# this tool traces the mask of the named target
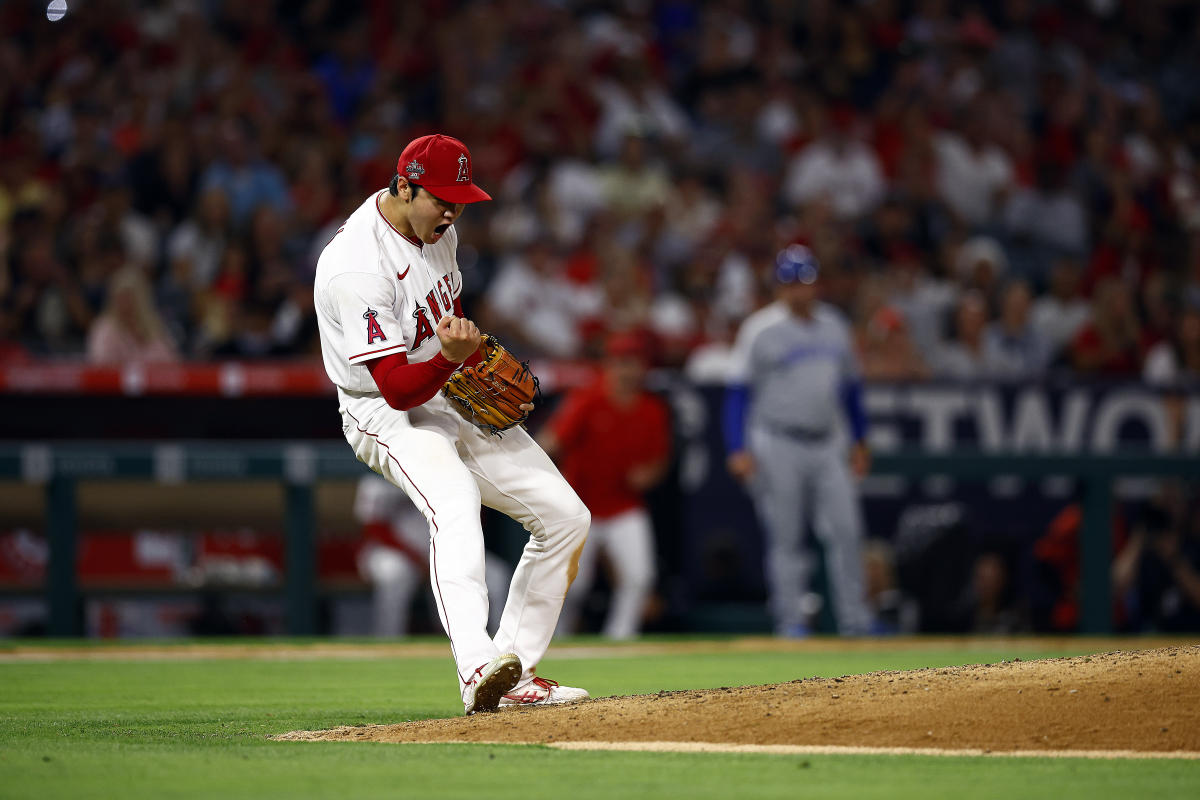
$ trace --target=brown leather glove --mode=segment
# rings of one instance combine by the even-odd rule
[[[526,420],[529,412],[519,406],[531,403],[539,394],[539,381],[529,370],[527,361],[519,361],[493,336],[484,334],[480,348],[482,361],[473,366],[463,368],[453,373],[442,389],[442,393],[463,417],[486,432],[496,435]]]

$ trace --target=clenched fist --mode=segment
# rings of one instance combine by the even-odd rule
[[[476,325],[470,320],[450,315],[444,315],[438,322],[436,333],[441,343],[441,353],[448,360],[460,364],[478,350],[481,343],[481,335]]]

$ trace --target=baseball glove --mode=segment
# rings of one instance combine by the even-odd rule
[[[480,348],[482,362],[456,371],[443,386],[442,393],[465,419],[490,434],[496,435],[526,420],[529,413],[519,407],[540,398],[539,380],[529,370],[528,361],[519,361],[491,335],[484,334]]]

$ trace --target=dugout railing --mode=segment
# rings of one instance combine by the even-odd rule
[[[141,479],[169,485],[209,480],[274,481],[285,485],[285,558],[284,585],[287,631],[298,636],[316,633],[317,601],[314,482],[321,480],[358,478],[365,470],[340,442],[202,442],[180,441],[144,443],[25,443],[0,445],[0,479],[41,485],[45,493],[45,530],[49,553],[43,590],[48,610],[47,632],[53,636],[77,636],[81,634],[78,610],[80,595],[76,574],[77,534],[77,484],[82,481]],[[1112,632],[1112,601],[1109,574],[1113,554],[1112,525],[1114,480],[1125,477],[1200,477],[1200,461],[1194,455],[1156,454],[1137,452],[1067,455],[954,451],[950,453],[901,452],[876,455],[871,472],[913,478],[942,475],[977,481],[1011,474],[1027,478],[1070,476],[1082,485],[1083,523],[1080,551],[1081,599],[1080,633],[1099,634]]]

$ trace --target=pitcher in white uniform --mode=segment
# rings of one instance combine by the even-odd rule
[[[457,234],[453,224],[468,204],[491,198],[472,182],[471,155],[463,143],[447,135],[416,138],[404,149],[389,187],[371,195],[346,221],[321,253],[313,291],[326,371],[337,388],[345,436],[359,459],[405,492],[429,522],[431,583],[440,619],[449,637],[466,714],[495,710],[498,706],[573,702],[588,698],[587,692],[535,676],[535,668],[549,646],[567,589],[574,577],[590,524],[590,513],[554,465],[522,427],[512,428],[501,436],[486,434],[454,412],[439,390],[454,370],[479,359],[480,331],[461,311],[462,279],[456,259]],[[509,515],[529,531],[530,539],[515,570],[496,637],[487,635],[488,606],[480,503]]]

